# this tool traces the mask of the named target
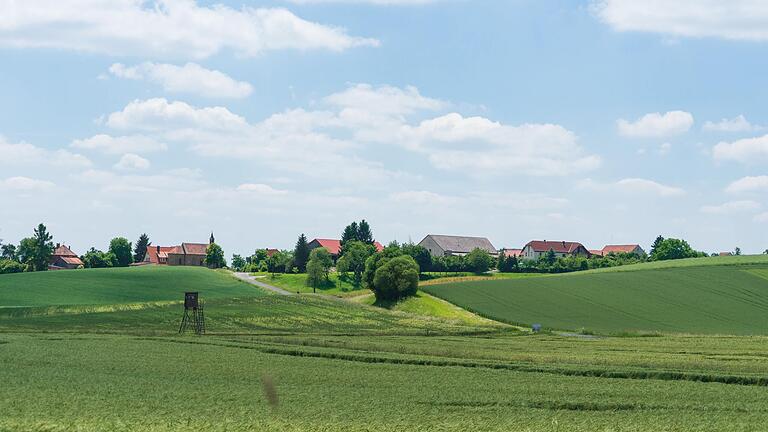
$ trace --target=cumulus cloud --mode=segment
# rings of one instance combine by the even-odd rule
[[[650,113],[645,115],[633,122],[622,119],[617,120],[617,125],[619,134],[629,137],[635,138],[652,137],[664,137],[681,134],[686,132],[690,129],[694,122],[694,118],[690,113],[683,111],[671,111],[663,114],[659,113]]]
[[[731,0],[727,1],[713,0],[593,0],[592,9],[597,17],[616,31],[630,31],[654,33],[679,37],[713,37],[732,40],[768,41],[768,9],[761,0]]]
[[[701,207],[701,211],[704,213],[713,214],[730,214],[743,212],[756,210],[756,209],[760,208],[760,204],[754,201],[748,200],[741,200],[739,201],[734,201],[723,203],[719,205],[709,205]]]
[[[17,143],[10,143],[0,136],[0,165],[14,166],[23,165],[50,166],[64,168],[82,168],[91,166],[92,162],[84,156],[61,149],[55,150],[48,150],[25,142]]]
[[[640,178],[625,178],[612,183],[601,183],[588,179],[579,182],[578,186],[583,189],[602,191],[608,191],[624,193],[652,195],[663,197],[672,197],[681,196],[686,193],[684,189],[673,186],[665,185],[652,180]]]
[[[150,161],[138,155],[130,153],[126,153],[128,154],[123,155],[119,161],[113,166],[119,170],[129,171],[134,170],[146,170],[151,166]]]
[[[307,21],[282,8],[256,8],[245,6],[237,10],[220,4],[209,6],[199,5],[196,0],[111,0],[71,0],[64,2],[53,0],[19,1],[0,0],[0,45],[18,48],[46,48],[65,49],[122,56],[131,55],[158,58],[185,58],[202,59],[224,51],[230,51],[241,56],[254,56],[265,51],[288,49],[323,49],[339,51],[359,46],[377,46],[378,40],[351,36],[343,29]]]
[[[45,190],[53,188],[55,186],[52,182],[43,180],[28,178],[30,177],[17,176],[15,177],[11,177],[0,181],[0,190],[21,191],[26,191]]]
[[[119,78],[135,80],[146,80],[161,85],[166,92],[175,93],[188,93],[213,98],[245,98],[253,92],[253,86],[246,82],[238,81],[219,71],[207,69],[195,63],[187,63],[182,66],[160,63],[146,62],[138,65],[129,67],[119,63],[113,64],[109,69],[110,73]]]
[[[759,130],[763,127],[751,124],[743,115],[739,115],[730,119],[724,118],[717,122],[707,121],[703,126],[703,130],[707,131],[722,132],[746,132]]]
[[[317,166],[346,166],[337,176],[363,177],[373,182],[401,175],[380,163],[362,160],[356,153],[384,146],[392,146],[420,154],[435,167],[480,176],[492,173],[546,176],[561,176],[594,169],[601,163],[600,158],[584,151],[574,133],[559,125],[539,124],[507,125],[481,117],[465,117],[458,113],[449,113],[417,122],[411,120],[449,107],[446,102],[421,95],[415,87],[372,86],[367,84],[355,84],[340,92],[324,97],[314,111],[298,108],[274,114],[261,121],[253,123],[223,107],[195,107],[186,103],[159,98],[133,101],[122,110],[108,115],[106,123],[108,127],[119,130],[138,131],[155,137],[156,141],[186,143],[193,151],[206,156],[253,158],[289,171],[318,172]],[[313,154],[313,159],[296,158],[295,154]]]
[[[104,134],[99,134],[92,137],[84,139],[76,139],[71,143],[71,147],[81,149],[94,150],[109,154],[138,153],[143,153],[167,150],[167,145],[158,141],[151,137],[141,135],[123,136],[112,136]]]
[[[768,191],[768,176],[764,175],[759,176],[750,176],[744,177],[733,182],[726,187],[726,192],[733,193],[755,192]]]
[[[715,145],[712,150],[712,156],[717,160],[730,160],[744,163],[748,163],[768,158],[768,134],[760,137],[742,139],[731,142],[721,142]]]

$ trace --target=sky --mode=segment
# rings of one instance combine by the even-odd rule
[[[301,232],[312,238],[338,238],[346,223],[366,218],[380,242],[420,241],[427,234],[487,236],[497,248],[517,248],[534,239],[579,241],[592,250],[607,244],[651,244],[657,235],[687,239],[696,250],[760,253],[768,247],[768,74],[768,6],[761,0],[561,0],[276,0],[272,1],[118,0],[0,0],[0,239],[14,244],[45,222],[55,239],[81,254],[91,247],[106,250],[110,239],[121,235],[133,241],[146,232],[158,246],[207,241],[212,231],[228,255],[268,247],[291,249]]]

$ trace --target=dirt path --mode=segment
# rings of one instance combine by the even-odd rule
[[[251,275],[247,273],[239,272],[233,272],[233,275],[237,278],[257,286],[264,289],[271,291],[279,295],[294,295],[294,294],[281,288],[271,285],[261,281],[255,276]]]

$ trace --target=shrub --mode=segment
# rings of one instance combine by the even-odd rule
[[[418,288],[419,270],[418,264],[412,257],[403,255],[389,259],[375,271],[373,286],[373,290],[378,301],[385,300],[395,300],[415,294]]]
[[[488,272],[493,264],[493,258],[485,251],[479,248],[475,248],[468,254],[464,258],[465,264],[468,270],[478,274]]]
[[[23,272],[26,266],[19,262],[13,260],[5,259],[0,259],[0,274],[19,273]]]

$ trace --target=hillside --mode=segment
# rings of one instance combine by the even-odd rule
[[[238,280],[225,273],[213,271],[205,268],[144,266],[140,267],[39,272],[12,274],[0,276],[0,307],[23,307],[69,305],[94,305],[167,301],[180,301],[185,291],[200,291],[203,299],[264,295],[251,285]]]
[[[760,257],[727,257],[660,263],[650,263],[624,268],[524,279],[468,282],[424,287],[425,291],[487,317],[510,323],[526,324],[539,323],[548,328],[571,330],[585,329],[601,333],[642,332],[650,331],[715,334],[768,334],[768,259]]]

